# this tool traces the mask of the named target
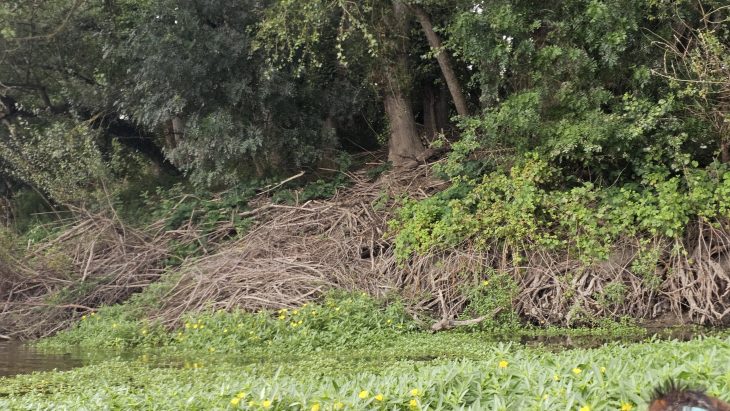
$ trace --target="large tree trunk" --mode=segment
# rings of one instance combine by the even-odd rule
[[[384,100],[385,111],[390,123],[390,133],[388,159],[396,166],[409,166],[414,165],[419,154],[425,150],[418,136],[410,101],[401,91],[397,89],[392,93],[386,93]]]
[[[411,7],[421,25],[430,46],[436,54],[436,58],[450,92],[458,114],[465,117],[469,114],[466,101],[458,79],[454,73],[453,66],[447,53],[442,47],[442,43],[440,38],[434,30],[429,16],[423,9],[416,5],[412,5]]]
[[[436,99],[432,87],[424,87],[422,92],[423,118],[424,132],[427,141],[432,142],[436,137],[440,131],[437,124],[436,113]]]
[[[396,166],[412,166],[416,164],[418,156],[425,150],[417,133],[415,120],[408,93],[413,85],[408,71],[406,35],[406,12],[405,5],[399,0],[393,0],[394,21],[390,24],[393,46],[389,61],[383,61],[381,67],[381,81],[383,88],[384,109],[390,124],[390,134],[388,159]]]
[[[166,130],[165,134],[166,142],[167,149],[174,149],[180,143],[184,136],[184,130],[185,124],[183,120],[178,116],[174,116],[166,122]]]
[[[436,97],[436,103],[435,107],[436,117],[436,127],[439,131],[447,134],[451,130],[451,126],[449,118],[449,110],[448,97],[449,93],[446,87],[442,83]]]

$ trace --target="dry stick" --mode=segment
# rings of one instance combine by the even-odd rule
[[[306,172],[302,171],[301,172],[282,181],[273,186],[267,186],[267,189],[257,194],[261,196],[276,189],[289,182],[298,178],[302,177],[305,173]]]
[[[503,307],[499,307],[494,310],[488,315],[481,316],[473,319],[465,320],[461,320],[443,319],[436,323],[431,326],[431,331],[434,332],[451,329],[459,326],[474,325],[480,323],[485,320],[489,318],[493,318],[503,310]]]

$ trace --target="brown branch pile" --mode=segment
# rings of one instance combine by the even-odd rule
[[[81,213],[60,236],[27,252],[22,261],[9,253],[3,256],[0,266],[0,333],[16,338],[43,337],[68,326],[79,313],[107,304],[119,303],[157,280],[162,272],[163,262],[168,255],[165,239],[151,237],[139,231],[125,226],[115,216]]]
[[[272,204],[269,199],[260,198],[252,210],[242,214],[255,220],[255,226],[241,239],[208,257],[184,263],[180,280],[166,297],[158,316],[169,323],[178,321],[182,313],[212,308],[221,309],[239,308],[250,310],[291,307],[316,298],[328,289],[363,290],[379,296],[401,287],[397,266],[389,243],[385,240],[386,222],[391,214],[396,199],[405,192],[421,199],[444,187],[445,183],[430,177],[430,168],[424,165],[414,170],[389,173],[372,182],[364,171],[351,174],[352,186],[341,190],[330,200],[315,200],[295,205]]]
[[[730,270],[730,232],[699,222],[678,245],[656,238],[651,245],[657,256],[642,273],[635,265],[647,248],[637,239],[625,239],[615,245],[607,261],[586,264],[574,256],[544,251],[526,244],[519,248],[496,244],[485,250],[477,250],[467,242],[453,249],[416,256],[401,265],[396,261],[390,239],[386,235],[386,222],[399,204],[392,199],[403,197],[424,198],[446,187],[446,183],[430,176],[429,165],[411,171],[394,171],[375,181],[369,180],[363,171],[352,175],[353,186],[340,190],[333,199],[290,205],[273,204],[267,198],[260,198],[255,209],[243,214],[256,220],[254,228],[238,241],[207,257],[184,263],[180,280],[165,298],[157,317],[169,324],[177,323],[184,312],[237,308],[252,310],[293,307],[315,299],[328,289],[358,290],[381,296],[393,291],[405,299],[414,313],[430,311],[450,323],[469,303],[464,286],[479,284],[494,272],[509,273],[519,287],[511,305],[517,314],[538,324],[582,324],[598,317],[656,318],[670,316],[695,322],[716,324],[725,321],[730,307],[728,274]],[[606,296],[610,287],[620,286],[621,294],[612,300]]]
[[[730,231],[727,224],[696,221],[688,230],[684,238],[675,241],[659,238],[654,239],[649,249],[656,251],[656,258],[642,268],[635,265],[647,251],[637,239],[626,239],[616,244],[607,260],[587,264],[574,257],[545,251],[526,251],[540,248],[526,247],[521,249],[497,248],[480,252],[482,265],[471,269],[483,273],[486,268],[509,273],[518,285],[519,292],[513,301],[513,307],[520,316],[540,324],[556,324],[567,325],[588,323],[595,318],[618,318],[624,316],[635,318],[658,319],[666,325],[690,322],[705,324],[726,324],[730,318]],[[606,297],[609,287],[620,285],[620,293],[614,301]],[[464,300],[451,299],[452,313],[464,308]],[[513,254],[519,254],[523,262],[518,265],[511,263]]]
[[[429,311],[442,319],[440,324],[457,325],[476,322],[454,318],[470,304],[464,286],[477,285],[494,273],[508,273],[518,286],[510,307],[523,318],[545,324],[578,324],[596,317],[654,318],[670,315],[694,322],[716,324],[727,321],[730,310],[730,232],[727,225],[696,222],[682,240],[655,239],[649,245],[656,258],[639,267],[648,245],[633,238],[615,244],[608,260],[589,264],[565,253],[547,252],[526,243],[517,248],[496,243],[479,251],[469,241],[452,249],[416,256],[401,264],[396,261],[386,222],[392,217],[401,197],[426,198],[449,184],[431,176],[430,166],[424,165],[409,171],[395,170],[372,181],[364,170],[350,175],[353,183],[328,200],[310,201],[293,205],[275,204],[262,195],[253,202],[253,209],[239,214],[254,221],[252,229],[236,242],[228,240],[236,226],[222,222],[212,233],[206,231],[204,256],[188,258],[178,269],[175,283],[164,297],[158,310],[150,315],[169,325],[178,323],[183,314],[209,309],[272,309],[297,306],[316,299],[329,289],[365,291],[379,297],[393,292],[403,297],[414,314]],[[192,223],[180,229],[166,230],[160,221],[143,232],[126,227],[114,216],[82,214],[55,239],[33,249],[22,259],[9,251],[0,255],[0,333],[15,338],[46,336],[69,325],[78,314],[104,305],[121,302],[160,278],[172,243],[185,245],[202,240],[204,233]],[[618,285],[621,292],[618,299],[605,298],[608,290]]]

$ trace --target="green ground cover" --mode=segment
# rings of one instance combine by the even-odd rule
[[[607,344],[597,349],[573,349],[556,352],[513,344],[484,341],[482,334],[422,335],[415,339],[394,339],[387,349],[329,350],[298,355],[273,351],[259,355],[225,356],[198,352],[198,358],[179,367],[160,367],[146,354],[133,361],[111,360],[65,372],[46,372],[0,379],[0,409],[98,410],[103,409],[207,410],[212,409],[330,410],[337,409],[403,409],[588,410],[627,410],[643,408],[654,386],[670,377],[706,387],[711,393],[727,399],[730,389],[730,339],[717,337],[701,338],[689,342],[659,341],[631,344]],[[451,344],[461,358],[450,357]]]
[[[360,294],[331,295],[319,304],[309,304],[301,308],[254,314],[213,312],[191,316],[177,329],[170,330],[135,317],[133,304],[105,308],[81,320],[77,326],[37,345],[50,349],[65,349],[72,346],[136,349],[136,355],[106,359],[70,371],[37,373],[0,379],[0,409],[109,410],[146,409],[165,410],[254,409],[259,410],[420,409],[569,410],[622,410],[643,409],[654,386],[670,378],[706,387],[711,393],[727,399],[730,385],[730,338],[720,335],[696,338],[687,342],[650,339],[640,342],[626,342],[647,336],[641,329],[623,324],[589,330],[550,330],[507,328],[469,329],[433,334],[419,331],[397,302],[385,305]],[[544,336],[565,335],[564,346],[569,338],[592,341],[602,336],[622,340],[591,348],[564,349],[559,346],[531,346],[498,340]]]

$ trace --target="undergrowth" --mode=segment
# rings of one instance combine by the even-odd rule
[[[730,217],[730,172],[724,164],[714,164],[706,169],[689,166],[678,175],[662,169],[653,170],[644,175],[640,184],[604,187],[588,182],[567,188],[558,171],[536,155],[527,155],[507,171],[495,171],[477,179],[457,179],[450,188],[425,200],[406,202],[389,226],[395,234],[396,254],[402,261],[414,254],[457,246],[467,240],[474,241],[477,248],[483,250],[498,244],[515,246],[522,250],[544,249],[569,253],[588,263],[607,259],[612,249],[620,239],[636,237],[650,239],[656,237],[680,239],[692,220],[722,221]]]
[[[229,312],[219,311],[185,315],[179,328],[169,331],[154,321],[147,318],[156,298],[144,294],[157,292],[153,289],[133,297],[127,304],[104,307],[88,315],[84,315],[75,326],[39,343],[43,348],[72,346],[124,348],[165,346],[183,350],[235,351],[257,347],[264,349],[285,347],[289,350],[315,351],[336,346],[345,347],[366,344],[371,341],[388,338],[414,330],[417,326],[405,313],[404,306],[396,301],[383,304],[363,294],[330,293],[320,304],[307,304],[297,309],[284,309],[276,311],[263,310],[256,313],[237,311]]]

